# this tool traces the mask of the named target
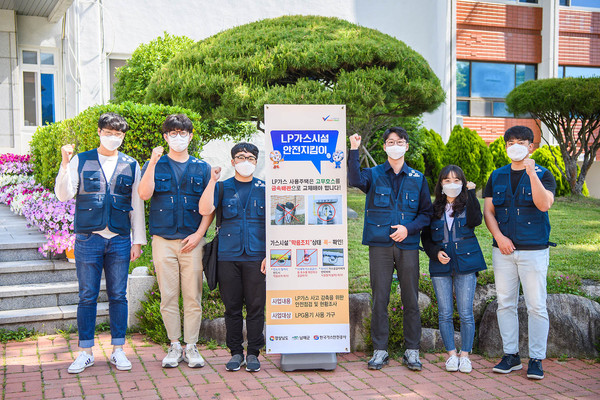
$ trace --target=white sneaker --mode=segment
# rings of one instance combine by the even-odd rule
[[[167,354],[162,361],[162,368],[176,368],[179,362],[183,361],[183,350],[180,343],[172,343]]]
[[[80,351],[77,357],[73,363],[68,367],[68,373],[74,374],[82,372],[86,368],[94,365],[94,356],[83,351]]]
[[[459,371],[465,373],[470,373],[472,370],[472,365],[470,360],[469,357],[460,357],[459,363],[460,363]]]
[[[118,371],[119,370],[124,371],[131,370],[132,366],[131,362],[129,361],[125,355],[124,351],[122,349],[118,348],[112,354],[110,360],[111,364],[115,365]]]
[[[451,355],[447,360],[445,364],[446,370],[450,372],[454,372],[459,370],[459,358],[455,355]]]
[[[187,362],[189,367],[193,368],[202,367],[205,365],[205,361],[198,351],[195,344],[187,344],[183,357],[184,361]]]

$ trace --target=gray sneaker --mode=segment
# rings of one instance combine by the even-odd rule
[[[387,351],[385,350],[374,350],[374,352],[373,357],[369,360],[368,365],[368,369],[372,369],[377,370],[381,369],[383,366],[389,364],[389,356]]]
[[[403,364],[404,364],[411,370],[419,371],[422,370],[422,365],[419,358],[419,350],[411,349],[407,349],[403,357]]]
[[[242,354],[235,354],[226,365],[226,370],[229,371],[238,371],[245,363],[244,355]]]

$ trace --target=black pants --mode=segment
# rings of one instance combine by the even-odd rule
[[[374,350],[387,350],[389,334],[389,328],[388,309],[393,271],[396,269],[400,285],[404,316],[403,323],[403,329],[406,349],[419,349],[421,332],[421,321],[418,303],[419,265],[418,250],[406,250],[400,249],[395,246],[387,247],[379,247],[369,246],[370,276],[373,302],[372,307],[371,333]]]
[[[264,313],[266,297],[265,276],[260,270],[261,261],[218,261],[218,279],[221,298],[225,306],[226,343],[232,355],[243,354],[243,319],[242,310],[245,303],[246,309],[246,323],[248,344],[247,354],[258,356],[265,343],[263,332],[264,324]]]

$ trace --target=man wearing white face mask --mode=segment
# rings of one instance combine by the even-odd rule
[[[546,348],[549,325],[548,315],[546,307],[546,278],[549,259],[549,241],[550,227],[548,211],[553,203],[556,185],[553,175],[546,169],[538,165],[528,156],[533,150],[533,131],[525,126],[515,126],[504,132],[507,154],[513,162],[496,170],[491,175],[484,191],[484,213],[486,225],[493,236],[493,262],[498,304],[497,316],[505,354],[500,363],[493,368],[493,372],[504,373],[522,369],[519,353],[519,324],[517,310],[519,291],[519,282],[521,282],[528,311],[529,358],[527,377],[531,379],[543,379],[542,361],[546,356]]]
[[[204,236],[212,220],[212,216],[202,218],[198,210],[199,200],[210,178],[210,165],[188,154],[188,146],[193,136],[193,126],[191,120],[184,114],[168,115],[162,127],[163,135],[169,146],[169,153],[163,156],[163,147],[154,148],[150,159],[144,166],[139,187],[140,197],[144,200],[150,199],[149,230],[152,237],[153,260],[161,293],[161,312],[171,345],[167,355],[162,361],[163,368],[175,368],[182,360],[187,362],[189,367],[202,367],[205,363],[196,346],[202,319],[202,280],[203,267],[202,263]],[[180,343],[181,329],[181,319],[179,307],[180,288],[183,299],[185,352]]]
[[[383,134],[384,149],[388,155],[387,162],[372,168],[360,169],[358,150],[362,139],[356,134],[350,137],[351,148],[348,163],[348,181],[350,186],[356,187],[366,193],[363,244],[369,246],[370,276],[373,299],[372,308],[371,334],[375,353],[368,363],[368,369],[380,369],[390,361],[387,350],[389,333],[388,307],[393,273],[396,269],[401,289],[404,318],[403,326],[406,350],[402,361],[412,370],[421,370],[422,366],[419,356],[421,329],[420,312],[418,306],[419,260],[418,250],[421,230],[429,224],[432,213],[432,206],[427,181],[422,173],[405,164],[404,155],[409,148],[407,131],[400,127],[392,127]]]
[[[221,298],[225,306],[226,342],[232,357],[225,367],[229,371],[236,371],[246,364],[246,371],[255,372],[260,371],[259,353],[265,342],[263,333],[266,292],[265,287],[265,182],[253,177],[259,151],[255,145],[248,143],[238,143],[231,149],[232,163],[235,169],[235,176],[219,183],[221,167],[213,168],[210,181],[200,201],[200,212],[204,215],[210,215],[216,211],[222,216],[218,244],[218,281]],[[247,357],[244,359],[243,336],[243,319],[242,310],[245,304],[246,312],[247,344]]]
[[[129,127],[124,118],[116,113],[105,113],[100,116],[98,123],[99,147],[73,156],[74,145],[68,144],[61,148],[62,161],[55,185],[56,196],[61,201],[66,201],[76,196],[76,205],[74,229],[76,234],[75,251],[76,268],[79,285],[79,302],[77,310],[77,319],[80,353],[68,369],[68,373],[77,373],[94,364],[93,353],[97,303],[103,268],[106,276],[106,289],[109,300],[109,311],[113,351],[110,362],[119,370],[129,370],[132,366],[123,351],[127,322],[128,308],[126,292],[129,264],[141,255],[141,244],[146,244],[144,205],[137,192],[140,176],[139,166],[135,160],[117,150],[121,144]]]

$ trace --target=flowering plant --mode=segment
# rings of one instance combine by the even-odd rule
[[[59,254],[65,251],[74,247],[75,239],[75,235],[70,233],[66,232],[59,231],[51,234],[46,234],[46,237],[49,241],[43,245],[37,250],[42,254],[47,257],[53,254]]]
[[[28,155],[2,154],[0,157],[0,174],[28,174],[33,172],[33,166],[30,162],[29,164],[30,156]]]

